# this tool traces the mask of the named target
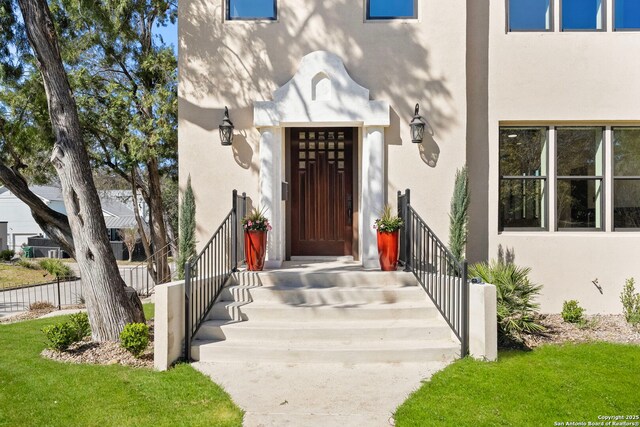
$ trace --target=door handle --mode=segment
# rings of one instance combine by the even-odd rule
[[[347,223],[350,224],[351,224],[352,219],[353,207],[353,200],[352,195],[349,194],[347,197]]]

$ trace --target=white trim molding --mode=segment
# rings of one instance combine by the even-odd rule
[[[376,237],[372,225],[376,215],[383,208],[386,183],[384,172],[384,128],[390,126],[390,110],[388,102],[369,100],[369,90],[361,86],[350,77],[341,59],[334,54],[324,51],[316,51],[304,56],[296,73],[291,80],[273,92],[273,101],[255,101],[254,106],[254,126],[260,130],[260,204],[267,210],[274,228],[270,234],[267,252],[267,267],[276,267],[284,260],[286,249],[284,210],[281,203],[281,182],[285,181],[283,150],[284,141],[282,128],[291,127],[349,126],[361,128],[363,132],[362,163],[358,169],[362,185],[360,197],[360,221],[359,225],[361,258],[365,267],[378,267]]]

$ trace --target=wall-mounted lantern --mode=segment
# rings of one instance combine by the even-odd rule
[[[412,142],[418,144],[422,142],[424,133],[425,126],[425,122],[423,118],[419,114],[419,104],[416,104],[415,109],[414,116],[410,123],[411,131],[411,136]]]
[[[233,137],[234,124],[230,121],[228,109],[225,105],[224,113],[224,117],[222,122],[219,126],[220,139],[223,146],[227,146],[232,145]]]

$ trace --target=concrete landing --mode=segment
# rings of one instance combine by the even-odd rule
[[[407,398],[410,393],[420,387],[422,381],[427,380],[437,371],[445,367],[447,363],[430,362],[426,363],[375,364],[353,365],[344,364],[310,363],[292,364],[259,362],[217,362],[209,363],[197,362],[192,365],[225,389],[242,409],[246,411],[243,424],[247,427],[287,426],[306,427],[394,426],[393,411]]]

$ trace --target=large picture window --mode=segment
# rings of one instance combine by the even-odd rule
[[[508,0],[508,23],[509,31],[545,31],[551,29],[551,0]]]
[[[603,129],[599,127],[563,127],[556,129],[557,173],[557,217],[558,229],[591,229],[598,230],[602,229],[602,220],[603,200],[602,195],[603,185]]]
[[[227,14],[226,19],[231,20],[275,20],[277,16],[276,0],[227,0]]]
[[[499,139],[500,143],[500,190],[500,229],[545,229],[547,225],[546,217],[547,207],[547,175],[548,129],[543,127],[502,127],[500,131]]]
[[[604,16],[603,12],[604,8],[603,4],[604,0],[561,0],[561,18],[563,31],[580,30],[586,31],[591,30],[602,30],[604,27]]]
[[[613,203],[614,213],[614,228],[640,228],[640,128],[613,128],[613,149],[614,199]]]
[[[383,19],[413,19],[417,18],[417,0],[366,0],[366,18],[370,20]]]
[[[640,0],[615,0],[614,17],[614,26],[615,30],[640,30]]]

